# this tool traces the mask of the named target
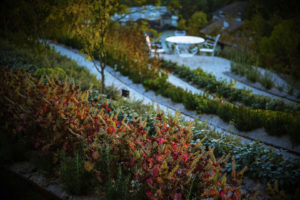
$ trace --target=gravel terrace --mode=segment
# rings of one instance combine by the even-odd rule
[[[242,137],[242,141],[246,143],[253,142],[252,139],[258,140],[293,151],[300,153],[300,146],[292,146],[292,145],[288,137],[282,137],[280,138],[267,135],[264,129],[260,129],[249,132],[240,132],[231,125],[224,122],[217,116],[213,115],[198,115],[193,111],[189,111],[184,108],[183,104],[174,103],[170,99],[163,97],[160,95],[156,96],[153,91],[146,91],[142,85],[133,83],[128,77],[122,76],[119,72],[115,72],[110,66],[105,69],[105,84],[114,86],[118,89],[126,89],[130,91],[130,97],[137,100],[141,100],[144,104],[153,105],[159,105],[161,109],[170,114],[175,115],[176,111],[180,111],[182,114],[181,116],[187,120],[193,120],[197,118],[201,121],[205,121],[209,124],[210,128],[214,129],[218,132],[225,134],[231,134],[231,132],[237,135],[246,136]],[[98,79],[102,78],[94,67],[92,62],[88,61],[78,50],[71,49],[66,47],[62,45],[51,43],[50,46],[52,46],[57,52],[70,58],[77,62],[78,64],[87,68],[92,73],[96,75]],[[174,76],[170,74],[168,81],[175,85],[183,88],[189,90],[194,93],[201,94],[202,91]],[[279,150],[276,148],[269,146],[269,147],[281,152],[287,157],[292,158],[297,158],[299,157],[285,151]],[[216,58],[216,60],[222,59],[225,63],[227,60],[220,58]],[[215,71],[215,73],[223,74],[219,71]],[[251,138],[252,140],[246,139],[245,137]]]

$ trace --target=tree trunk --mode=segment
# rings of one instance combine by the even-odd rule
[[[104,94],[105,92],[105,77],[104,72],[106,64],[106,63],[102,61],[100,62],[101,72],[101,93]]]

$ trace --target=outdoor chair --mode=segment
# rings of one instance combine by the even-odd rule
[[[146,42],[149,50],[151,54],[155,56],[155,55],[159,56],[160,54],[165,53],[165,50],[163,49],[161,44],[156,42],[157,43],[151,44],[151,43],[149,35],[145,33]]]
[[[180,49],[179,45],[175,45],[174,48],[175,46],[174,51],[175,49],[175,54],[180,56],[181,57],[191,57],[197,54],[198,50],[198,48],[196,47],[190,49],[182,50]]]
[[[181,53],[178,45],[175,45],[175,52],[177,55],[181,55],[179,54]]]
[[[156,42],[152,44],[151,47],[150,52],[155,55],[159,55],[158,56],[161,54],[165,53],[165,51],[162,47],[161,43],[160,42]]]
[[[198,52],[198,47],[193,47],[195,48],[190,49],[190,52],[194,55],[196,55]]]
[[[207,41],[203,43],[203,46],[205,46],[205,48],[200,48],[200,53],[204,52],[205,53],[211,53],[211,56],[214,56],[214,54],[218,41],[220,37],[220,34],[218,34],[215,39],[214,41]]]
[[[184,30],[181,31],[177,30],[174,32],[175,37],[176,36],[185,36],[186,35],[186,31]]]

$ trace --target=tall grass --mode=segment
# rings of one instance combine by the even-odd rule
[[[275,79],[271,73],[272,72],[266,71],[265,72],[262,76],[259,81],[266,89],[270,89],[274,87],[275,85]]]
[[[254,83],[259,82],[264,88],[268,90],[274,87],[275,85],[275,79],[271,72],[270,71],[266,71],[263,73],[259,72],[258,68],[245,63],[244,64],[242,63],[231,62],[230,72],[231,70],[231,72],[240,76],[246,77],[247,79],[248,80]]]
[[[246,53],[246,51],[241,50],[240,52],[239,50],[232,48],[228,47],[223,50],[218,52],[217,55],[231,60],[231,69],[230,69],[232,73],[242,76],[244,76],[250,81],[256,83],[254,82],[259,82],[264,88],[268,90],[273,88],[274,86],[275,88],[275,79],[270,71],[265,71],[264,73],[260,73],[256,67],[253,66],[258,66],[259,63],[257,58]],[[278,87],[279,91],[283,91],[281,87]],[[290,91],[289,94],[292,95],[292,91]]]
[[[258,82],[260,79],[261,75],[257,68],[258,67],[254,67],[248,66],[249,67],[246,71],[246,76],[247,80],[248,80],[254,83]]]

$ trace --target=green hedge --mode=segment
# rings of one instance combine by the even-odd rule
[[[268,134],[277,136],[288,135],[292,138],[292,142],[299,144],[300,142],[300,135],[296,133],[300,128],[300,112],[286,113],[287,112],[258,109],[253,109],[243,106],[238,106],[230,103],[226,103],[221,100],[214,100],[210,99],[205,96],[195,95],[191,93],[173,85],[167,81],[167,75],[159,72],[151,67],[149,67],[149,63],[144,63],[134,62],[129,59],[132,59],[126,50],[120,49],[114,50],[111,48],[108,52],[108,65],[112,66],[116,66],[115,69],[131,79],[136,76],[141,77],[135,79],[135,83],[142,83],[147,90],[152,90],[165,97],[172,99],[172,101],[179,103],[183,103],[187,109],[197,111],[198,114],[206,113],[207,114],[213,114],[217,115],[226,122],[232,122],[237,129],[241,131],[248,131],[264,127],[268,133]],[[213,91],[214,88],[217,91],[219,87],[223,87],[223,84],[217,81],[213,82],[214,76],[205,74],[208,84],[209,83],[207,87]],[[195,76],[186,69],[186,67],[181,67],[183,76],[189,75],[191,82],[194,77],[197,81],[201,81],[201,77]],[[240,95],[239,90],[233,89],[233,93]],[[241,98],[247,99],[245,95],[241,95]],[[231,90],[224,84],[225,89]],[[135,66],[130,66],[133,62]],[[241,91],[246,93],[248,91]],[[171,62],[170,65],[174,66]]]
[[[224,81],[217,81],[215,76],[211,74],[205,73],[201,68],[195,69],[197,70],[192,70],[188,67],[184,65],[180,66],[175,63],[170,61],[162,60],[162,67],[172,71],[181,78],[198,86],[198,88],[205,89],[207,92],[216,94],[218,96],[224,98],[228,101],[233,103],[238,102],[243,104],[251,108],[258,109],[276,110],[281,111],[285,111],[292,112],[300,110],[300,106],[295,104],[285,104],[282,100],[274,99],[262,95],[252,94],[252,92],[244,89],[238,89],[233,87],[233,83],[229,84]]]

